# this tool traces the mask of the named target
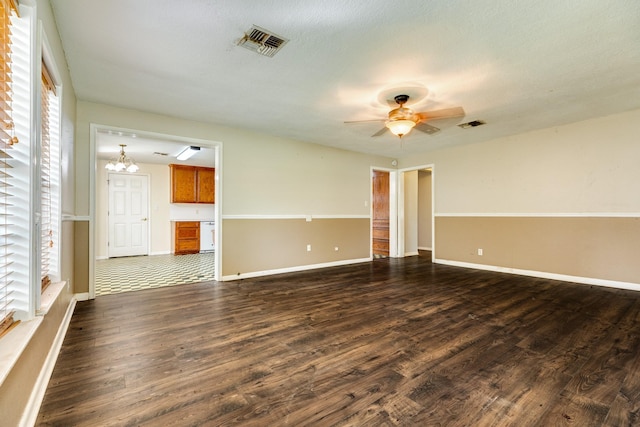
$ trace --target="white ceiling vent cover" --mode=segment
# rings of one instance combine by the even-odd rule
[[[250,30],[245,33],[244,37],[238,41],[238,45],[242,46],[264,56],[273,57],[289,40],[283,38],[269,31],[254,25]]]

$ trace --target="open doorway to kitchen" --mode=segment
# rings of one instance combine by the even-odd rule
[[[221,143],[218,142],[91,124],[91,155],[95,164],[92,180],[90,227],[89,282],[89,298],[116,293],[220,279],[217,266],[221,265],[220,234],[217,230],[220,212]],[[173,189],[169,164],[206,170],[208,186],[201,186],[210,194],[198,203],[175,203],[170,197]],[[178,224],[188,224],[194,229],[194,249],[183,255],[176,254],[176,230]],[[109,170],[121,160],[123,149],[126,157],[125,163],[137,165],[129,173],[128,168],[118,171]],[[177,159],[180,152],[194,146],[195,155],[186,160]],[[146,198],[142,198],[139,187],[145,183],[134,177],[144,176],[148,181]],[[126,246],[146,247],[144,253],[129,253]],[[206,225],[202,241],[206,247],[200,248],[201,223]],[[126,220],[142,212],[146,214],[132,221]],[[126,185],[130,181],[134,188]],[[126,245],[131,240],[133,245]]]

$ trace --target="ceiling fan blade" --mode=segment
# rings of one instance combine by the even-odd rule
[[[377,132],[372,135],[371,136],[371,137],[375,137],[380,136],[384,134],[385,134],[388,129],[385,127],[384,127]]]
[[[388,119],[371,119],[369,120],[362,120],[350,121],[346,121],[343,123],[348,124],[357,123],[376,122],[383,122],[387,120]]]
[[[425,121],[442,119],[458,117],[462,117],[466,115],[462,107],[454,107],[452,108],[442,109],[416,113],[420,119]]]
[[[440,131],[440,129],[436,127],[423,122],[422,123],[418,123],[414,128],[415,129],[422,132],[429,134],[434,134]]]

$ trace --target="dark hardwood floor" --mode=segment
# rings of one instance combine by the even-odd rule
[[[370,263],[225,283],[203,283],[99,297],[93,301],[78,303],[39,414],[38,425],[75,426],[229,426],[336,426],[640,426],[640,293],[431,264],[427,256],[378,260]]]

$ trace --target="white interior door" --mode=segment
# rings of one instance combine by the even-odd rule
[[[148,175],[136,175],[128,173],[108,173],[109,202],[108,223],[108,257],[114,257],[148,255]]]

